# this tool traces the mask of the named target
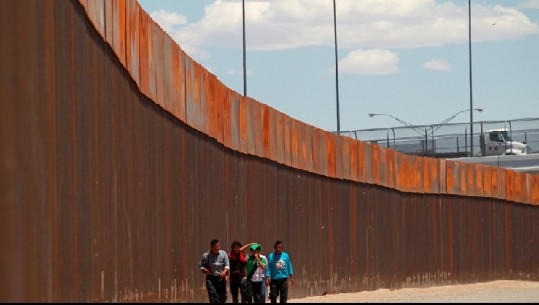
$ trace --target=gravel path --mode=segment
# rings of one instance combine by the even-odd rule
[[[290,303],[356,303],[360,302],[371,303],[452,303],[469,303],[473,302],[480,303],[535,303],[539,302],[539,282],[525,281],[510,281],[503,280],[491,282],[462,285],[445,286],[425,288],[408,288],[396,290],[380,289],[381,290],[352,293],[346,293],[289,300]]]

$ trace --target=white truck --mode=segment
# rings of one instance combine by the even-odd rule
[[[490,129],[480,135],[481,152],[483,156],[504,155],[525,155],[531,153],[530,147],[524,141],[524,143],[512,140],[509,130],[505,128],[499,129]]]

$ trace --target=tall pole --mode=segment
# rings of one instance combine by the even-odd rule
[[[243,25],[243,72],[244,92],[244,97],[248,96],[247,95],[247,83],[246,64],[246,44],[245,25],[245,0],[242,0],[242,5]]]
[[[335,70],[336,76],[336,103],[337,125],[337,133],[340,134],[340,119],[339,98],[339,87],[338,74],[339,76],[338,67],[338,57],[337,40],[337,36],[336,15],[336,0],[333,0],[334,16],[334,27],[335,49],[335,60],[336,72]]]
[[[472,74],[472,57],[471,36],[471,0],[468,0],[469,12],[469,79],[470,101],[470,156],[473,156],[473,107]]]

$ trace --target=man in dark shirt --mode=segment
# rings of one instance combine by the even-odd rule
[[[210,250],[202,255],[199,265],[202,273],[206,274],[206,285],[210,303],[225,303],[227,299],[227,293],[226,284],[230,267],[227,253],[220,249],[220,245],[219,240],[215,239],[210,242]]]

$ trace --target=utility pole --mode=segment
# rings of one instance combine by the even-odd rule
[[[246,43],[245,24],[245,0],[242,0],[242,5],[243,25],[243,72],[244,92],[244,97],[247,97],[247,82],[246,63]]]
[[[339,98],[339,84],[338,77],[339,73],[338,66],[338,55],[337,40],[337,36],[336,15],[336,0],[333,0],[334,16],[334,27],[335,49],[335,63],[336,71],[335,69],[336,77],[336,102],[337,124],[337,133],[340,134],[340,119]]]
[[[473,145],[473,101],[472,80],[472,56],[471,35],[471,0],[468,0],[469,12],[469,80],[470,102],[470,156],[473,156],[474,152],[472,151],[474,150]]]

